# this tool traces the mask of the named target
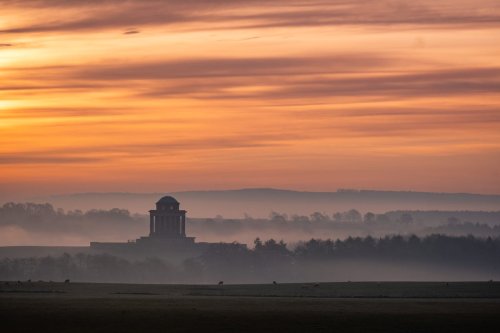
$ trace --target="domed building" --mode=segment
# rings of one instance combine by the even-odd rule
[[[180,260],[195,257],[199,255],[209,248],[229,246],[235,250],[239,247],[246,248],[246,244],[228,243],[219,243],[195,242],[195,237],[190,237],[186,236],[186,210],[181,210],[179,202],[173,197],[167,195],[159,199],[156,203],[156,209],[150,211],[149,235],[129,242],[90,242],[91,251],[108,253],[116,255],[123,255],[127,257],[168,257],[170,260],[175,259]]]
[[[156,201],[156,209],[150,211],[149,235],[140,238],[134,241],[124,242],[90,242],[91,249],[103,252],[125,255],[153,255],[155,256],[173,252],[188,255],[192,255],[200,252],[206,249],[210,244],[206,243],[195,243],[195,237],[186,237],[186,210],[181,210],[179,202],[173,196],[165,196]]]
[[[165,196],[156,202],[156,210],[149,210],[150,216],[150,232],[149,237],[174,238],[179,238],[186,237],[185,231],[186,215],[186,210],[180,210],[180,205],[178,201],[171,196]]]

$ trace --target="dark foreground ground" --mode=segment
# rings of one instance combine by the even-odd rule
[[[2,282],[0,288],[0,331],[5,332],[240,332],[479,332],[496,331],[500,325],[500,282],[470,283],[340,283],[259,285],[194,286],[186,285],[147,285],[27,282],[20,284]]]

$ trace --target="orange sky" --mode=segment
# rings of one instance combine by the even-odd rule
[[[233,1],[180,0],[170,1],[120,1],[6,0],[0,4],[0,199],[7,200],[42,194],[96,191],[167,192],[179,190],[272,187],[322,191],[351,188],[490,193],[500,193],[500,3],[496,0],[431,0]]]

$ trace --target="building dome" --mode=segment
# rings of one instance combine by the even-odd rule
[[[156,203],[159,204],[179,204],[179,203],[174,197],[170,196],[164,196]]]

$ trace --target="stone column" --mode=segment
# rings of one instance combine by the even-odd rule
[[[170,216],[168,218],[168,233],[169,235],[173,235],[175,232],[175,228],[173,218],[174,217]]]
[[[177,222],[177,234],[178,236],[182,236],[182,216],[177,216],[176,220]]]
[[[181,234],[184,238],[186,236],[185,229],[185,215],[183,215],[185,214],[181,215]]]
[[[151,212],[150,214],[150,235],[151,237],[154,233],[154,216]]]

